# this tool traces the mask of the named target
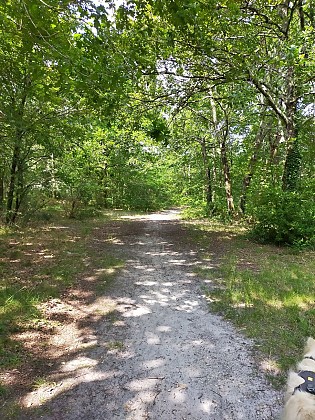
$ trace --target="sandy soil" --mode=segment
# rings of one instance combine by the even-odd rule
[[[125,223],[116,222],[109,237],[108,232],[98,232],[94,244],[102,252],[111,252],[126,259],[125,267],[104,295],[85,305],[76,305],[76,311],[84,314],[85,324],[78,329],[78,322],[60,328],[58,339],[68,344],[69,352],[59,359],[59,363],[53,366],[46,382],[22,397],[22,404],[30,410],[19,419],[74,420],[106,420],[119,419],[184,420],[277,419],[283,396],[271,388],[257,367],[252,351],[253,345],[224,320],[210,311],[203,293],[204,281],[194,274],[194,267],[201,263],[196,252],[185,240],[185,230],[177,220],[178,214],[175,210],[140,218],[134,218]],[[51,304],[57,307],[66,303],[58,301]],[[69,304],[74,301],[75,296],[68,296]]]

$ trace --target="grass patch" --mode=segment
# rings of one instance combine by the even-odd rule
[[[113,350],[122,351],[124,348],[124,344],[122,342],[118,341],[111,341],[113,342],[109,342],[107,343],[107,347],[109,350]]]
[[[118,321],[119,321],[119,314],[117,310],[116,309],[112,309],[114,310],[111,310],[105,314],[105,319],[109,321],[112,325],[113,324]]]
[[[56,383],[51,381],[47,380],[47,378],[43,377],[39,377],[37,378],[36,378],[32,386],[33,391],[34,390],[37,390],[43,387],[50,387],[52,388],[56,386]]]
[[[45,321],[42,314],[38,308],[39,304],[53,298],[58,298],[68,288],[75,284],[82,274],[91,272],[95,279],[96,293],[104,292],[109,283],[113,281],[118,269],[123,265],[121,261],[90,246],[89,241],[95,230],[102,228],[109,218],[106,216],[83,221],[61,219],[52,223],[33,224],[20,229],[0,229],[0,369],[17,368],[26,354],[16,340],[12,340],[12,334],[28,328],[38,322]]]
[[[3,416],[2,418],[7,420],[11,419],[13,420],[18,419],[21,414],[21,408],[17,402],[11,401],[6,401],[2,409]]]
[[[282,386],[286,378],[287,370],[295,364],[300,358],[306,338],[310,336],[315,336],[315,283],[314,279],[315,265],[315,252],[298,252],[290,249],[259,245],[246,240],[242,230],[237,229],[233,232],[229,231],[228,236],[216,237],[214,246],[218,249],[223,246],[224,256],[214,270],[204,267],[198,268],[198,274],[205,278],[212,280],[212,287],[207,292],[210,302],[211,309],[222,314],[240,328],[248,336],[254,339],[264,359],[262,363],[275,386]],[[208,245],[213,240],[212,231],[208,225],[202,225],[199,231],[208,232]],[[206,240],[203,235],[200,242],[205,246]],[[207,258],[207,249],[204,257],[211,262],[211,257]],[[221,232],[225,232],[224,227]]]
[[[0,370],[2,369],[18,367],[22,363],[24,354],[22,346],[17,342],[8,338],[4,333],[0,340]]]
[[[0,383],[0,397],[2,397],[6,395],[7,393],[7,388]]]
[[[110,255],[107,255],[100,258],[96,261],[96,265],[99,267],[96,271],[96,273],[98,280],[96,287],[96,292],[100,295],[104,293],[112,284],[118,271],[123,267],[123,261],[114,257]]]

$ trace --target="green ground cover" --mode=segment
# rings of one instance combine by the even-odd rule
[[[122,262],[113,256],[98,252],[95,248],[88,245],[94,229],[99,229],[110,219],[109,215],[83,220],[70,220],[62,219],[52,222],[42,222],[18,229],[0,229],[0,370],[10,369],[19,366],[25,356],[25,350],[17,340],[12,338],[12,334],[29,329],[35,329],[50,321],[44,320],[44,315],[39,308],[40,304],[52,298],[59,298],[69,287],[74,286],[83,274],[92,268],[100,273],[96,293],[101,292],[111,280],[117,269],[122,266]],[[5,388],[0,385],[0,395],[5,393]]]
[[[275,386],[282,386],[285,381],[287,370],[292,367],[301,356],[305,340],[309,336],[315,337],[315,255],[313,251],[300,250],[257,244],[246,239],[246,231],[239,226],[231,227],[226,227],[209,223],[190,225],[195,239],[204,249],[204,258],[209,262],[217,260],[213,266],[205,265],[196,271],[211,282],[207,290],[210,308],[228,318],[246,335],[253,338],[262,356],[261,362]]]

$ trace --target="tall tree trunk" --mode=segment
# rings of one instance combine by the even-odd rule
[[[233,197],[232,192],[231,180],[230,171],[230,167],[227,154],[226,141],[226,137],[224,136],[221,142],[221,160],[223,168],[224,178],[225,189],[227,204],[228,211],[229,215],[233,214],[235,210]]]
[[[51,192],[51,197],[54,199],[58,198],[57,197],[57,187],[56,176],[55,161],[54,154],[52,153],[48,168],[50,171],[51,180],[50,178]]]
[[[294,71],[293,67],[289,67],[286,78],[287,86],[286,116],[287,117],[285,129],[285,136],[287,147],[286,155],[282,179],[282,187],[284,191],[293,191],[297,189],[301,166],[301,157],[297,135],[297,130],[295,122],[295,119],[297,103],[294,92],[295,88],[294,81]]]
[[[283,174],[282,181],[282,189],[285,191],[296,191],[298,187],[299,177],[300,179],[301,165],[301,156],[299,143],[297,139],[293,137],[289,139],[289,140]]]
[[[240,199],[240,209],[244,215],[246,211],[247,197],[247,192],[254,174],[255,167],[258,159],[258,153],[261,148],[265,134],[265,121],[261,120],[255,139],[254,149],[248,165],[248,169],[246,174],[243,179],[242,184],[242,191]]]
[[[1,213],[4,207],[4,175],[4,170],[2,170],[0,174],[0,211]]]
[[[23,174],[21,174],[22,169],[21,154],[21,149],[22,145],[23,137],[25,133],[23,127],[23,120],[25,112],[25,107],[31,84],[31,79],[29,75],[25,73],[23,90],[22,95],[20,101],[16,102],[15,97],[12,101],[12,109],[15,109],[16,113],[16,117],[15,125],[16,123],[16,128],[13,153],[10,172],[10,178],[8,192],[7,196],[6,217],[6,223],[12,223],[16,220],[17,213],[21,203],[20,200],[21,197],[16,197],[15,208],[13,210],[13,204],[16,193],[17,184],[21,182]],[[17,180],[17,176],[19,173],[19,180]]]
[[[13,214],[14,216],[13,208],[13,204],[16,188],[16,186],[17,170],[20,158],[20,150],[19,135],[17,135],[16,142],[14,148],[11,165],[10,174],[10,178],[8,192],[7,196],[6,217],[6,223],[12,223],[13,221]]]
[[[218,123],[216,105],[212,96],[210,102],[211,105],[213,122],[214,126],[215,136],[220,138],[220,149],[221,159],[223,170],[224,180],[225,192],[227,203],[227,208],[229,215],[232,215],[235,211],[233,195],[232,194],[232,187],[229,162],[227,154],[227,148],[226,143],[228,132],[228,119],[226,114],[225,117],[225,130],[219,128],[219,124]]]
[[[14,210],[12,214],[12,223],[15,223],[16,220],[19,212],[23,197],[24,193],[24,181],[23,177],[24,173],[24,170],[20,162],[17,167],[16,176],[16,184],[15,203]]]
[[[106,162],[105,161],[102,173],[102,203],[101,203],[104,208],[108,208],[109,206],[109,196],[108,173],[108,163]]]
[[[212,186],[211,169],[209,165],[209,159],[207,151],[206,141],[203,137],[200,142],[202,151],[202,155],[204,168],[205,188],[205,193],[207,206],[210,207],[213,202],[213,191]]]
[[[298,140],[298,133],[295,119],[297,107],[297,101],[295,91],[296,90],[295,81],[294,66],[292,65],[288,67],[286,78],[286,84],[287,88],[286,101],[286,115],[287,119],[286,124],[286,139],[287,148],[282,180],[282,189],[285,191],[293,191],[297,190],[301,171],[301,157],[300,148]],[[300,26],[300,31],[304,32],[306,27],[304,6],[305,2],[298,0],[297,3]],[[309,22],[314,27],[314,7],[313,3],[310,7]],[[306,48],[302,48],[303,53],[307,53]]]
[[[278,127],[276,132],[275,135],[273,135],[269,136],[269,165],[272,166],[277,164],[278,162],[277,155],[278,157],[279,146],[281,142],[285,142],[285,138],[284,131],[282,123],[280,119],[278,119]]]

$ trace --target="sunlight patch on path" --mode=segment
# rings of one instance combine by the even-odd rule
[[[47,420],[56,420],[58,412],[63,415],[56,397],[62,387],[70,387],[63,400],[69,414],[63,419],[68,420],[86,419],[93,420],[138,420],[142,419],[161,420],[181,420],[185,419],[204,420],[270,420],[276,418],[278,404],[278,395],[255,370],[251,352],[251,343],[238,334],[231,325],[209,311],[202,289],[205,283],[194,271],[200,263],[195,250],[182,247],[170,237],[169,228],[174,226],[163,221],[178,220],[179,210],[174,210],[145,216],[127,216],[136,221],[135,226],[141,226],[140,234],[130,234],[129,230],[118,247],[126,254],[125,266],[116,280],[114,289],[115,315],[121,323],[100,323],[97,333],[97,347],[74,355],[60,374],[72,373],[70,368],[78,366],[70,378],[56,377],[56,391],[51,398],[53,416],[47,416]],[[80,369],[84,361],[91,366]]]
[[[170,209],[170,210],[144,215],[127,215],[121,216],[122,219],[137,220],[167,221],[176,220],[180,220],[180,216],[181,210],[179,209]]]

